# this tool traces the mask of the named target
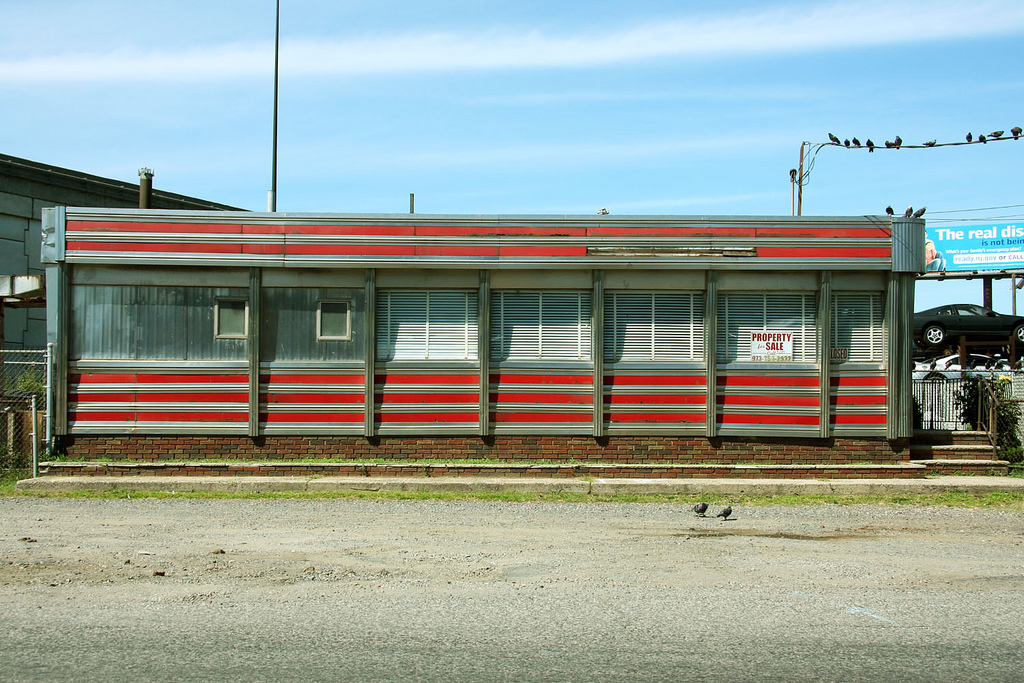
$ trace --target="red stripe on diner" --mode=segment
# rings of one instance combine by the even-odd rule
[[[321,236],[335,235],[354,236],[411,236],[415,233],[411,226],[401,225],[242,225],[242,232],[246,234],[314,235]]]
[[[475,393],[471,394],[442,394],[420,393],[413,394],[401,393],[391,393],[385,392],[378,392],[377,401],[383,404],[422,404],[471,403],[476,404],[479,399],[479,395]]]
[[[593,374],[567,375],[541,374],[526,374],[518,373],[514,374],[492,373],[489,380],[493,384],[506,384],[510,385],[525,384],[583,385],[591,386],[593,382]]]
[[[474,411],[458,412],[452,411],[441,413],[377,413],[377,420],[382,424],[430,424],[451,423],[462,424],[477,423],[478,413]]]
[[[475,374],[454,374],[450,375],[432,374],[389,374],[376,374],[375,379],[376,385],[401,384],[436,384],[449,386],[455,384],[478,385],[479,377]]]
[[[834,387],[886,387],[886,377],[881,375],[879,376],[834,376],[830,378],[830,385]]]
[[[782,425],[815,426],[819,424],[819,418],[815,416],[764,415],[757,415],[729,413],[718,415],[717,421],[721,424]]]
[[[837,396],[832,396],[830,400],[832,405],[845,405],[884,406],[886,403],[886,397],[883,395],[839,395]]]
[[[417,246],[414,253],[419,256],[498,256],[498,248],[486,246]]]
[[[261,422],[268,423],[321,423],[362,424],[364,417],[363,412],[345,413],[299,413],[277,412],[263,412],[260,416]]]
[[[757,246],[757,254],[758,258],[808,258],[841,259],[886,258],[891,257],[891,249],[884,247],[847,248],[827,247],[767,247]]]
[[[328,405],[343,404],[363,404],[363,394],[311,393],[275,393],[261,394],[261,401],[271,404],[301,404],[312,403]]]
[[[886,422],[886,416],[883,414],[844,414],[832,416],[832,422],[836,425],[884,425]]]
[[[239,234],[243,232],[243,226],[239,224],[224,224],[156,222],[121,221],[94,221],[68,220],[66,228],[68,233],[73,231],[94,232],[152,233],[156,232],[198,234]]]
[[[68,377],[68,381],[69,385],[84,384],[98,384],[135,382],[137,377],[133,374],[110,374],[88,373],[71,373]]]
[[[653,394],[641,395],[627,395],[605,394],[605,403],[608,405],[635,405],[639,404],[662,405],[703,405],[706,401],[704,394],[692,395],[657,395]]]
[[[819,381],[817,377],[792,377],[767,375],[761,376],[725,376],[719,375],[716,380],[717,387],[797,387],[818,388]]]
[[[248,383],[248,376],[245,374],[227,375],[201,375],[141,373],[137,375],[139,383]]]
[[[69,402],[85,404],[94,403],[121,402],[131,402],[135,400],[135,393],[88,393],[82,394],[71,390],[68,397]]]
[[[586,228],[577,226],[557,225],[544,225],[490,226],[440,226],[420,225],[415,227],[415,234],[419,236],[486,237],[518,236],[522,235],[533,236],[584,236],[588,233]]]
[[[492,413],[494,421],[500,423],[525,423],[529,422],[550,423],[564,423],[578,425],[592,423],[592,417],[589,412],[583,413],[535,413],[516,411],[512,412],[498,411]]]
[[[721,406],[789,406],[810,407],[819,406],[819,400],[817,396],[770,396],[748,395],[718,395],[715,402]]]
[[[119,411],[115,412],[96,412],[79,409],[69,411],[68,416],[72,425],[85,423],[106,421],[107,422],[131,422],[135,421],[135,415],[133,411],[123,412]]]
[[[586,246],[577,246],[566,245],[562,246],[500,246],[499,255],[503,257],[584,257],[588,254]]]
[[[619,424],[633,424],[656,423],[660,424],[681,422],[682,423],[702,423],[706,420],[705,413],[620,413],[610,412],[607,417],[609,421]]]
[[[566,404],[576,404],[593,405],[592,395],[582,394],[542,393],[522,393],[503,391],[491,392],[490,398],[491,402],[501,402],[530,404],[543,403]]]
[[[140,410],[137,414],[137,421],[158,422],[195,422],[199,423],[216,421],[245,422],[249,419],[247,411],[217,412],[178,412],[174,411],[144,412]]]
[[[408,245],[352,245],[292,243],[285,243],[285,254],[304,255],[337,255],[360,256],[415,256],[415,247]]]
[[[264,384],[300,384],[312,386],[316,385],[345,386],[353,385],[362,386],[364,379],[363,374],[351,375],[303,374],[293,374],[265,373],[260,375],[260,381]]]
[[[751,227],[724,227],[720,228],[707,226],[687,227],[639,227],[617,226],[596,226],[588,229],[587,235],[594,237],[598,236],[609,237],[704,237],[708,238],[719,237],[755,237],[755,229]]]
[[[691,386],[696,387],[705,385],[705,377],[701,375],[677,375],[673,374],[656,376],[634,376],[612,375],[606,374],[604,378],[605,385],[613,387],[617,385],[630,386]]]
[[[214,393],[202,392],[198,393],[188,392],[141,392],[136,394],[136,399],[139,403],[152,402],[205,403],[221,403],[225,402],[248,403],[248,392],[232,393]]]
[[[143,243],[70,241],[66,245],[68,253],[81,252],[108,252],[112,251],[152,253],[242,253],[242,244],[190,243],[185,242],[163,243]]]

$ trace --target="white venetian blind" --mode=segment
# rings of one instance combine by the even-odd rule
[[[698,293],[656,292],[606,292],[604,320],[604,358],[608,361],[686,361],[703,359],[703,296]]]
[[[491,356],[495,361],[512,360],[589,360],[591,356],[591,296],[589,292],[568,292],[498,291],[493,293],[491,304]]]
[[[729,292],[720,294],[718,300],[718,343],[717,358],[719,362],[749,361],[751,351],[751,332],[787,332],[793,334],[793,362],[817,362],[817,337],[815,323],[815,294],[740,293]]]
[[[382,360],[474,360],[478,357],[477,336],[477,292],[463,291],[436,291],[386,290],[378,292],[376,329],[377,345],[377,357]]]
[[[881,293],[835,293],[833,299],[831,329],[832,344],[833,348],[844,348],[849,350],[848,361],[873,362],[882,362],[885,356],[885,339],[883,319],[883,299]]]

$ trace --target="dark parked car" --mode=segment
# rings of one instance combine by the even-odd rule
[[[950,339],[955,340],[961,336],[965,336],[970,340],[979,339],[1008,340],[1012,337],[1019,343],[1024,343],[1024,317],[1002,314],[974,304],[949,304],[919,312],[914,314],[914,334],[927,346],[934,347],[945,346]]]

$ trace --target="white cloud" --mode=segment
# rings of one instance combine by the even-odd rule
[[[496,29],[465,33],[428,33],[330,40],[310,40],[282,37],[281,71],[291,76],[330,77],[409,73],[538,68],[584,68],[668,58],[679,59],[823,51],[1017,33],[1024,30],[1024,2],[946,0],[905,2],[865,0],[824,5],[789,4],[746,14],[729,13],[658,20],[616,30],[553,34],[538,31],[507,34]],[[266,76],[272,68],[272,44],[227,44],[181,51],[126,48],[106,53],[62,54],[0,60],[0,82],[9,82],[213,81]]]

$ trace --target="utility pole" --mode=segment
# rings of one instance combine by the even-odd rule
[[[272,146],[272,177],[271,188],[268,194],[268,212],[277,212],[277,169],[278,105],[279,59],[280,0],[276,1],[275,32],[274,73],[273,104],[273,123]]]

